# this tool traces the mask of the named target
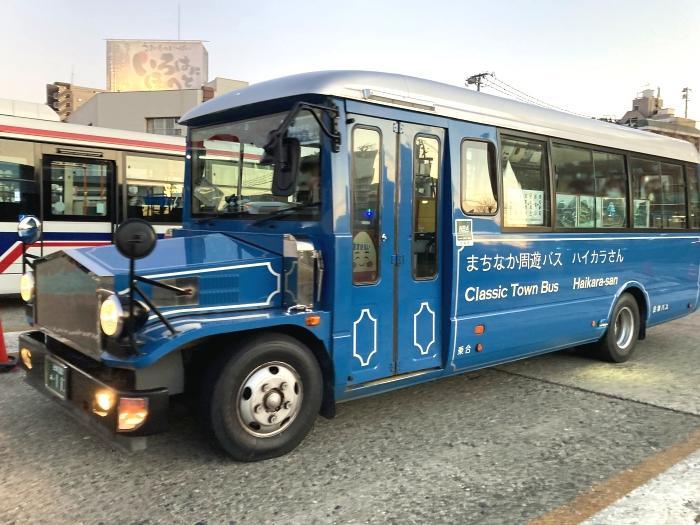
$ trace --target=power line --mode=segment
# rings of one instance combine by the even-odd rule
[[[482,73],[468,77],[466,83],[468,85],[477,84],[478,91],[482,85],[486,88],[493,89],[501,94],[518,101],[535,105],[549,109],[553,109],[586,118],[592,118],[590,116],[574,112],[547,102],[531,95],[496,77],[495,73]]]

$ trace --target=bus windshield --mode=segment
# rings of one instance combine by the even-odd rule
[[[225,216],[233,218],[274,214],[285,219],[318,220],[320,206],[320,129],[313,115],[307,111],[303,111],[288,129],[287,136],[299,139],[301,146],[300,168],[295,191],[288,197],[274,196],[271,191],[273,171],[272,164],[260,164],[269,132],[277,128],[285,118],[286,112],[236,122],[196,128],[191,131],[190,144],[192,183],[191,202],[193,216]],[[288,208],[288,213],[277,213]]]

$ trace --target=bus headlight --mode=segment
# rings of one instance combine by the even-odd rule
[[[20,294],[22,298],[25,302],[29,302],[33,299],[34,295],[35,287],[35,280],[32,272],[26,272],[21,276],[20,281]]]
[[[124,312],[120,298],[116,295],[112,294],[105,299],[101,305],[99,314],[100,326],[104,334],[110,337],[116,336],[120,334],[123,328],[124,322]]]

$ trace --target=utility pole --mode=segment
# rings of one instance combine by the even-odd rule
[[[473,75],[467,78],[465,83],[467,86],[476,84],[477,88],[477,91],[480,91],[481,85],[484,78],[489,76],[493,76],[493,73],[485,72]]]
[[[684,114],[686,119],[688,118],[688,107],[689,95],[690,91],[692,91],[690,88],[686,87],[682,89],[682,97],[685,101],[685,110]]]

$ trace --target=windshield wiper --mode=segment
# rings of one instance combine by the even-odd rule
[[[251,225],[258,225],[280,216],[288,212],[295,211],[303,209],[307,209],[320,206],[321,202],[314,202],[308,203],[300,204],[286,208],[283,208],[272,212],[264,217],[258,219],[252,222]]]

